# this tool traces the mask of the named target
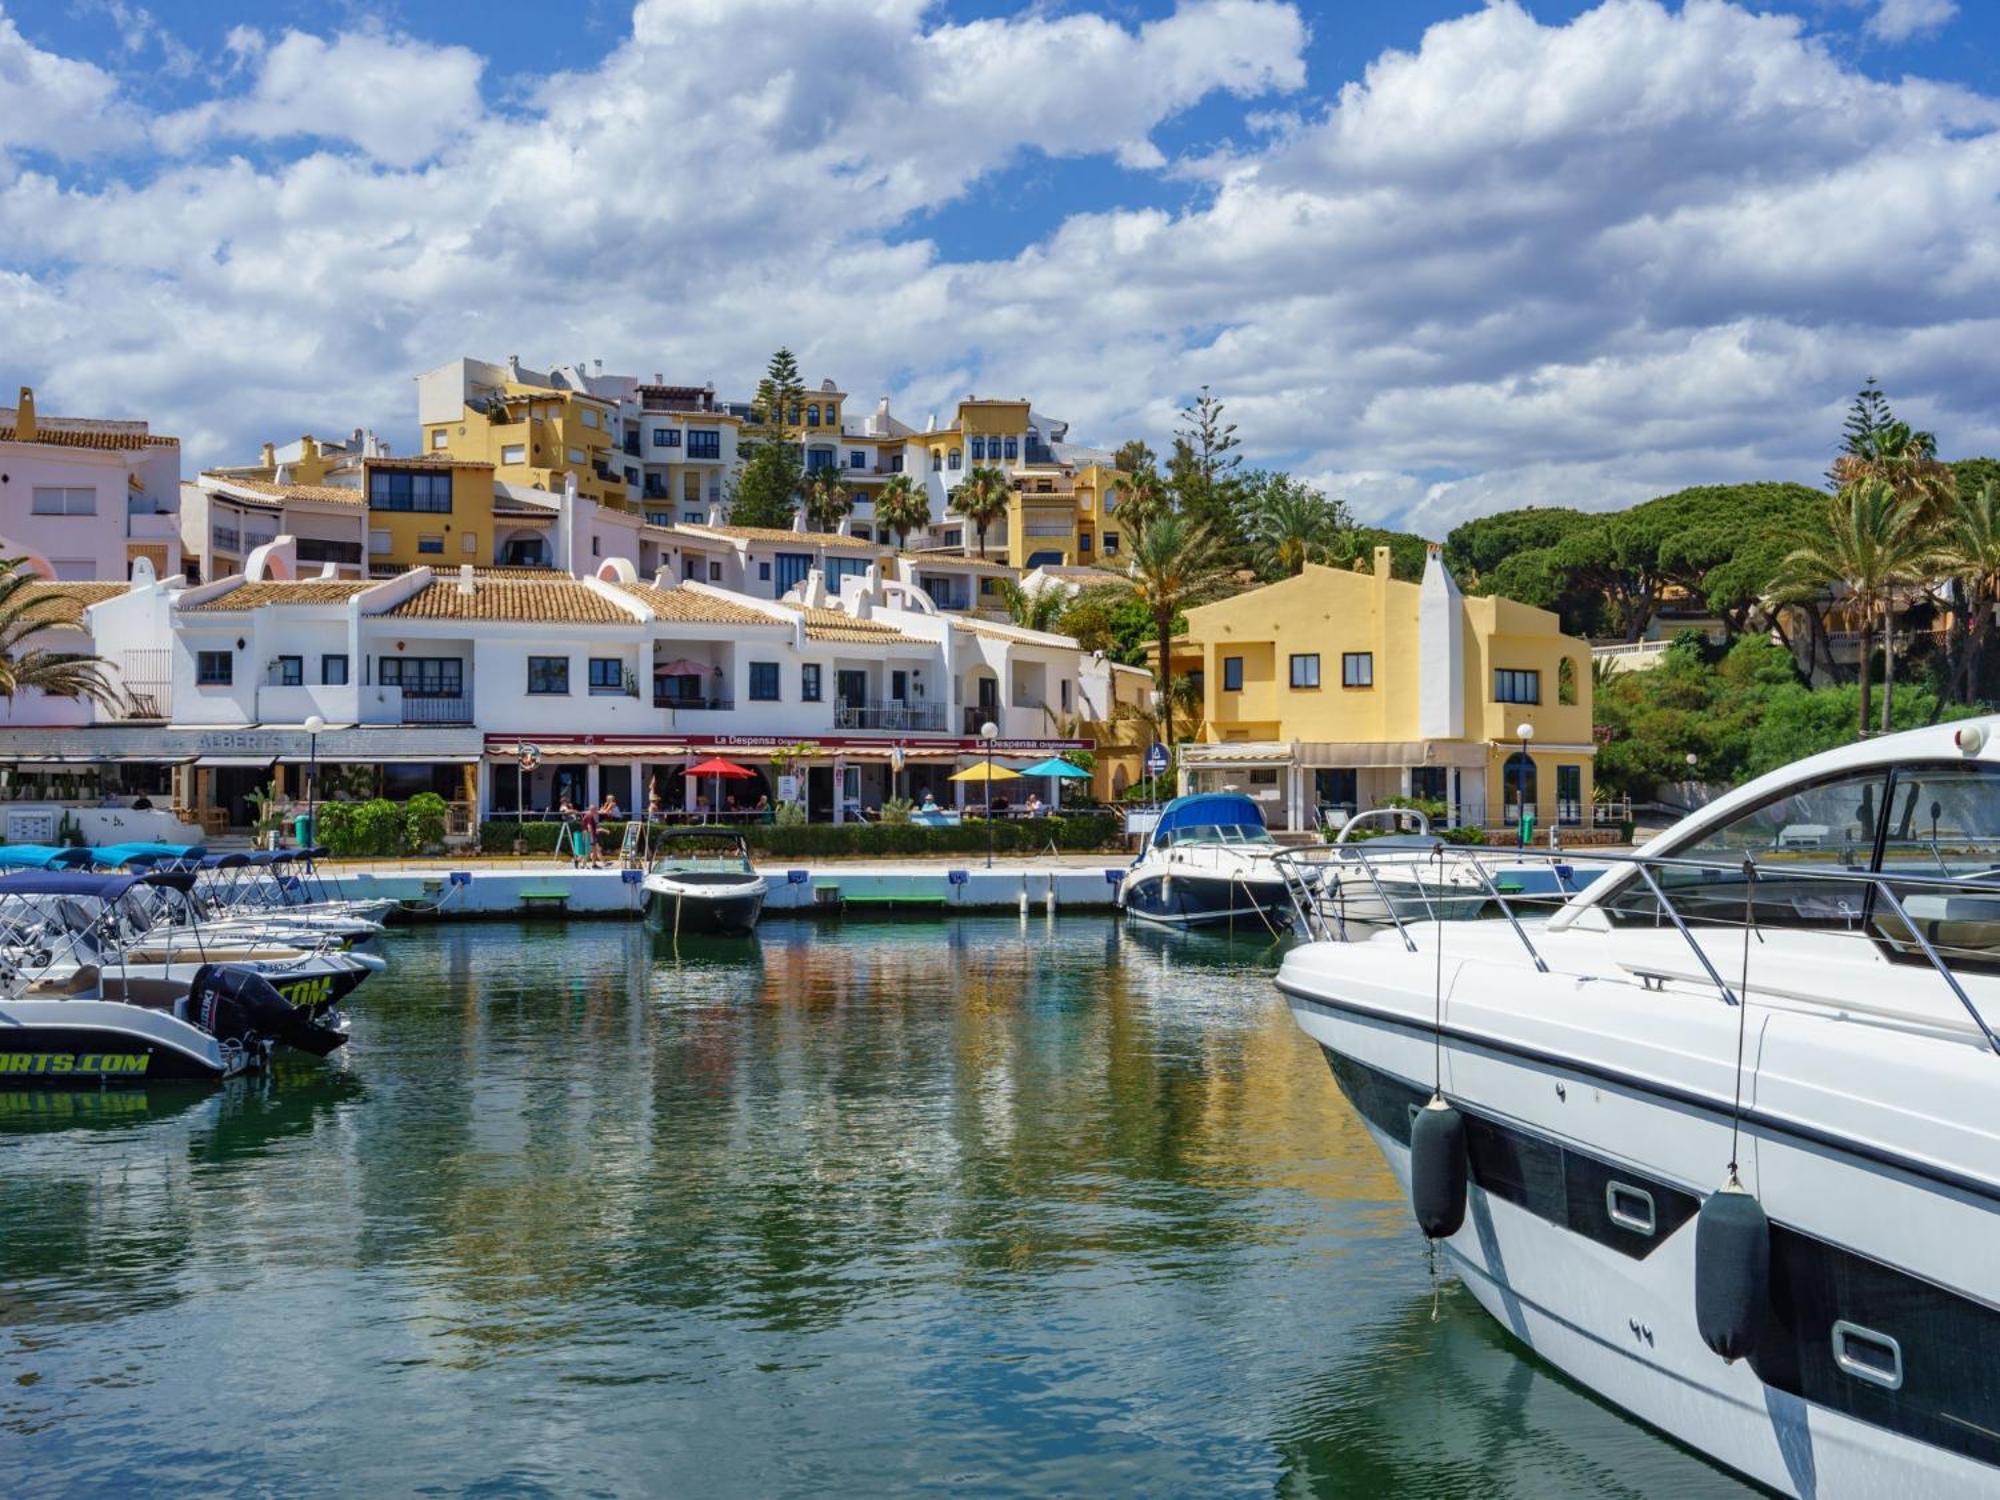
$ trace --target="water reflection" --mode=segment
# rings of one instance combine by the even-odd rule
[[[696,939],[628,923],[439,929],[390,940],[391,975],[362,992],[341,1068],[300,1072],[113,1126],[0,1128],[0,1359],[0,1429],[27,1436],[28,1478],[144,1478],[152,1487],[364,1485],[576,1489],[657,1487],[669,1472],[706,1493],[871,1492],[942,1483],[985,1489],[1356,1493],[1434,1471],[1446,1493],[1486,1440],[1533,1446],[1547,1424],[1605,1414],[1482,1332],[1468,1302],[1437,1329],[1404,1316],[1425,1288],[1422,1250],[1394,1184],[1269,985],[1275,948],[1037,915],[1027,920],[767,922],[753,941]],[[1681,1456],[1620,1419],[1574,1463],[1488,1467],[1489,1489],[1526,1491],[1624,1450]],[[1463,1441],[1429,1431],[1460,1364]],[[193,1455],[169,1477],[144,1464],[156,1444]],[[1523,1380],[1548,1412],[1480,1394]]]

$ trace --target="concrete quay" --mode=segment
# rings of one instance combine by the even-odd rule
[[[1002,859],[989,868],[983,860],[858,860],[760,864],[769,886],[765,915],[821,915],[878,911],[920,912],[1110,910],[1127,857],[1111,853]],[[400,907],[392,920],[421,921],[548,916],[631,918],[642,914],[646,898],[639,869],[575,869],[564,861],[475,860],[396,864],[330,862],[320,867],[328,882],[356,899],[395,899]]]

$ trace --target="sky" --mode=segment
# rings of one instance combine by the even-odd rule
[[[1492,0],[1028,0],[582,0],[582,4],[0,0],[0,403],[29,383],[44,414],[140,418],[181,437],[187,468],[248,460],[262,441],[369,426],[411,451],[417,373],[464,354],[537,366],[601,358],[605,369],[747,395],[772,348],[790,345],[807,373],[917,424],[966,395],[1027,396],[1084,442],[1170,441],[1177,414],[1205,384],[1224,400],[1249,460],[1316,482],[1368,521],[1440,535],[1466,517],[1520,505],[1622,506],[1690,484],[1773,478],[1819,482],[1852,392],[1870,376],[1952,456],[2000,451],[2000,5],[1990,0]]]

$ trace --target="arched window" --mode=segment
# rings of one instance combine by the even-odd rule
[[[806,426],[819,426],[820,408],[816,403],[807,405],[806,412]]]
[[[1503,769],[1502,795],[1506,821],[1512,823],[1519,819],[1524,805],[1532,811],[1538,801],[1538,779],[1534,763],[1529,755],[1516,750],[1508,759]]]
[[[949,451],[948,468],[952,471],[959,471],[962,466],[962,455],[961,450],[955,448]]]
[[[1558,703],[1564,705],[1573,705],[1577,703],[1577,668],[1573,658],[1565,657],[1560,659],[1557,673]]]

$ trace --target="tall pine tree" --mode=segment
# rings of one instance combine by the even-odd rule
[[[740,443],[744,466],[736,481],[729,516],[732,525],[783,528],[792,526],[803,479],[803,464],[798,432],[804,389],[797,361],[790,349],[782,347],[772,355],[754,396],[752,419],[743,430]]]
[[[1166,474],[1176,509],[1213,539],[1220,554],[1231,562],[1241,562],[1246,552],[1240,446],[1235,425],[1225,419],[1225,405],[1204,385],[1197,400],[1182,412]]]

